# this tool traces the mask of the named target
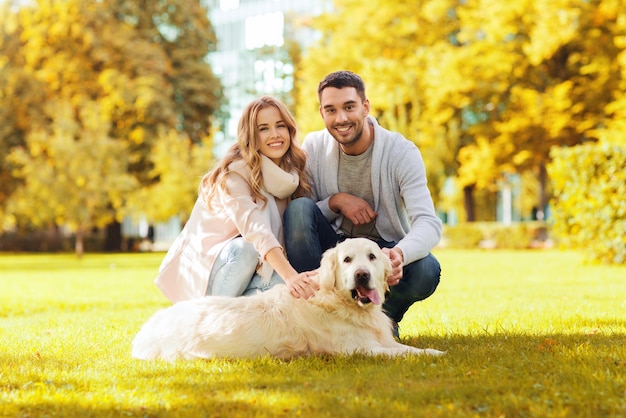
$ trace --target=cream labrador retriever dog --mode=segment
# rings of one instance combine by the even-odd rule
[[[286,359],[298,356],[327,353],[382,355],[392,356],[412,354],[442,355],[441,350],[421,349],[399,343],[393,338],[391,321],[384,313],[381,307],[387,287],[386,279],[391,270],[390,261],[374,242],[364,238],[348,239],[324,253],[318,275],[320,290],[309,300],[292,297],[286,285],[278,285],[266,292],[248,297],[228,297],[212,296],[181,302],[155,313],[142,328],[134,340],[132,352],[133,357],[140,359],[162,358],[168,360],[225,357],[239,358],[269,355]]]

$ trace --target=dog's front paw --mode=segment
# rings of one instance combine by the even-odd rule
[[[423,354],[427,355],[436,356],[442,356],[446,354],[446,351],[442,351],[428,348],[423,350]]]

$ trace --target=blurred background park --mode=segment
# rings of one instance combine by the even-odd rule
[[[363,76],[374,115],[388,129],[399,131],[419,146],[426,163],[431,193],[445,226],[442,247],[539,248],[554,246],[582,249],[589,260],[617,264],[626,264],[626,4],[621,0],[519,0],[512,2],[485,0],[319,0],[0,0],[0,251],[101,252],[165,250],[179,232],[196,199],[198,182],[233,141],[241,109],[253,98],[267,93],[282,99],[295,114],[302,139],[308,131],[324,128],[318,112],[316,85],[329,72],[346,68]]]

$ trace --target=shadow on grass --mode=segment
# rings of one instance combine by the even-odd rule
[[[610,329],[624,329],[626,321],[600,321],[597,328],[585,334],[554,333],[537,335],[511,334],[456,335],[405,339],[404,344],[448,350],[444,357],[371,358],[362,355],[344,356],[321,355],[284,361],[276,359],[236,360],[223,359],[169,362],[145,362],[126,359],[112,360],[108,370],[97,371],[104,381],[89,380],[94,373],[87,364],[85,378],[49,379],[46,371],[66,369],[70,377],[73,364],[58,358],[34,358],[0,356],[2,366],[31,363],[28,383],[22,376],[0,382],[0,395],[5,399],[18,399],[12,405],[3,407],[7,416],[41,416],[86,417],[121,416],[154,417],[241,416],[399,416],[419,411],[432,416],[469,415],[480,416],[561,415],[565,410],[567,416],[620,416],[626,412],[626,335]]]

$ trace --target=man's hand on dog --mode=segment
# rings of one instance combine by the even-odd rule
[[[382,248],[382,252],[390,259],[392,266],[392,271],[387,280],[390,287],[398,284],[402,277],[403,272],[404,258],[402,251],[396,247],[391,248]]]

